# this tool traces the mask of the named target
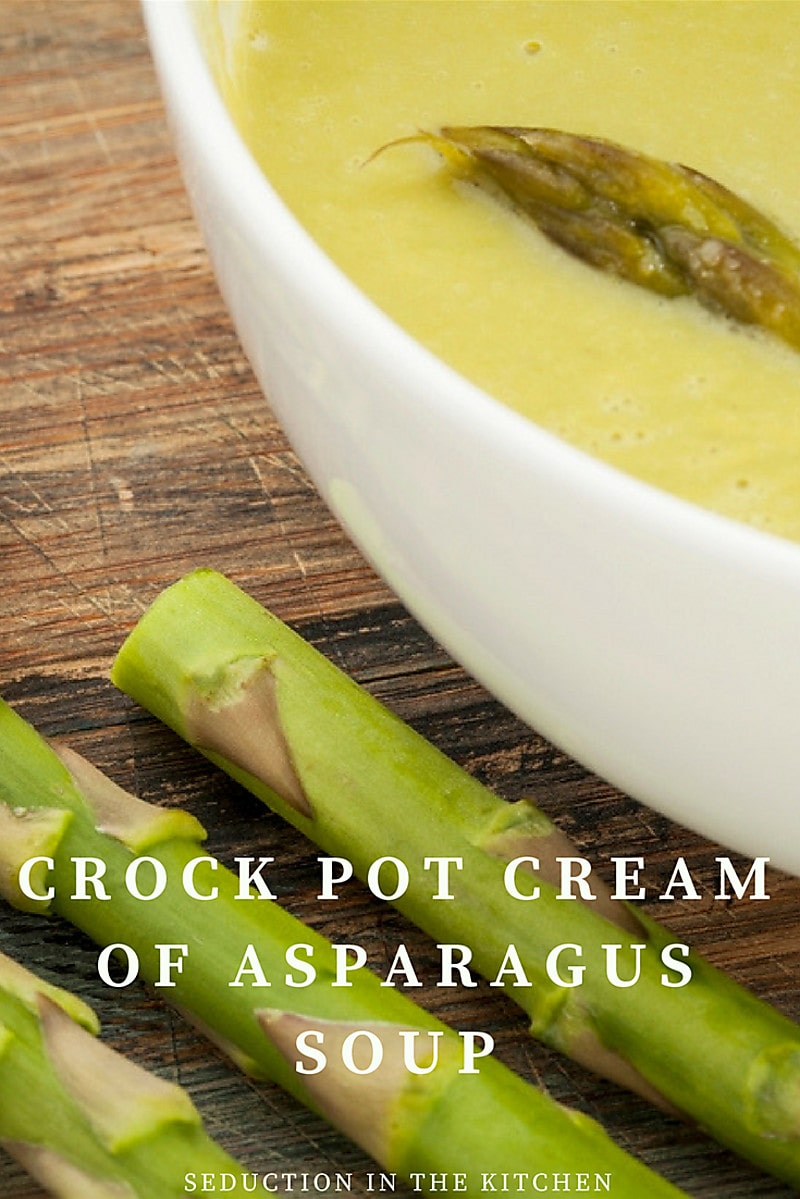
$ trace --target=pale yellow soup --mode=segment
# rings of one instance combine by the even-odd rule
[[[783,536],[800,540],[800,354],[770,338],[709,314],[691,299],[665,300],[573,260],[519,218],[465,183],[454,183],[433,150],[413,143],[370,157],[392,139],[448,124],[538,125],[609,138],[659,157],[692,165],[740,193],[794,235],[800,235],[800,3],[650,2],[483,0],[287,0],[210,6],[216,72],[235,121],[272,184],[328,253],[388,313],[460,372],[540,425],[623,470],[697,503]]]

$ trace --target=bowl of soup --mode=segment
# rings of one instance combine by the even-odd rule
[[[272,408],[324,499],[354,541],[423,625],[497,697],[565,751],[630,795],[733,849],[800,873],[800,353],[769,335],[721,318],[689,298],[666,299],[585,265],[479,190],[454,177],[418,131],[481,125],[554,128],[605,139],[705,172],[794,233],[800,233],[800,155],[796,152],[798,5],[458,2],[145,3],[144,5],[149,36],[188,191],[238,334]]]

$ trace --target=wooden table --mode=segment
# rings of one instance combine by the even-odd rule
[[[257,842],[278,860],[284,902],[331,937],[368,943],[378,969],[400,940],[422,958],[428,942],[388,908],[357,889],[333,915],[315,903],[315,850],[116,692],[108,680],[109,663],[127,630],[162,587],[200,563],[221,569],[273,609],[449,754],[511,799],[530,794],[605,869],[613,852],[640,852],[656,887],[684,854],[704,894],[700,901],[668,904],[667,918],[674,932],[795,1019],[799,1017],[800,883],[771,871],[769,903],[713,901],[714,846],[614,791],[511,716],[432,642],[362,559],[322,505],[259,392],[221,303],[176,167],[136,4],[129,0],[4,0],[0,7],[3,96],[0,154],[0,248],[2,312],[0,374],[0,691],[45,733],[65,738],[122,783],[148,799],[179,799],[207,824],[211,847],[225,859]],[[189,1089],[214,1135],[253,1170],[307,1168],[364,1172],[370,1165],[358,1151],[271,1086],[252,1084],[234,1070],[155,995],[139,985],[113,993],[97,977],[95,947],[61,922],[2,910],[1,946],[95,1004],[108,1042]],[[500,1056],[555,1096],[599,1118],[618,1141],[693,1194],[710,1198],[790,1195],[788,1188],[751,1170],[693,1129],[663,1116],[528,1039],[522,1014],[489,988],[454,995],[427,985],[420,999],[460,1026],[492,1029]],[[0,1193],[8,1199],[32,1199],[41,1192],[5,1157],[0,1163]],[[663,919],[666,905],[652,901],[647,908]]]

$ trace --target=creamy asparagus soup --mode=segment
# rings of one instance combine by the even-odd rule
[[[791,2],[560,2],[429,0],[294,1],[212,5],[207,11],[215,69],[237,125],[272,183],[324,248],[375,301],[437,354],[499,399],[558,435],[657,486],[766,530],[800,541],[800,352],[765,334],[710,313],[693,298],[664,298],[594,269],[549,242],[534,226],[451,173],[431,147],[413,142],[370,157],[387,142],[447,125],[543,126],[606,139],[702,171],[748,200],[796,240],[800,232],[800,4]]]

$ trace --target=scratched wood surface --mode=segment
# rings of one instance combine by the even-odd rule
[[[422,631],[349,543],[316,495],[255,384],[219,298],[174,160],[136,4],[129,0],[10,0],[0,3],[0,480],[0,691],[46,734],[63,737],[144,798],[186,803],[208,826],[211,848],[226,860],[257,845],[276,857],[275,885],[286,905],[333,938],[364,943],[379,971],[402,940],[427,978],[436,976],[427,939],[356,887],[332,910],[316,904],[315,850],[115,692],[108,680],[109,663],[127,630],[162,587],[199,563],[220,568],[277,612],[448,753],[510,798],[531,794],[600,866],[616,851],[641,853],[656,891],[678,854],[687,856],[704,897],[698,902],[674,902],[666,914],[673,931],[792,1017],[799,1018],[800,883],[771,872],[769,903],[712,901],[715,846],[648,811],[589,774],[500,707]],[[251,1169],[354,1170],[359,1194],[369,1162],[334,1132],[271,1087],[246,1081],[147,988],[112,991],[97,979],[95,948],[65,924],[1,911],[1,947],[96,1005],[108,1042],[189,1089],[214,1135]],[[748,1168],[691,1127],[669,1120],[527,1039],[523,1016],[489,988],[451,993],[426,984],[421,1000],[461,1027],[490,1029],[504,1060],[562,1100],[599,1118],[617,1140],[697,1197],[788,1196],[788,1188]],[[0,1158],[0,1193],[8,1199],[39,1199],[41,1193],[7,1157]],[[647,908],[662,918],[666,905],[651,900]]]

